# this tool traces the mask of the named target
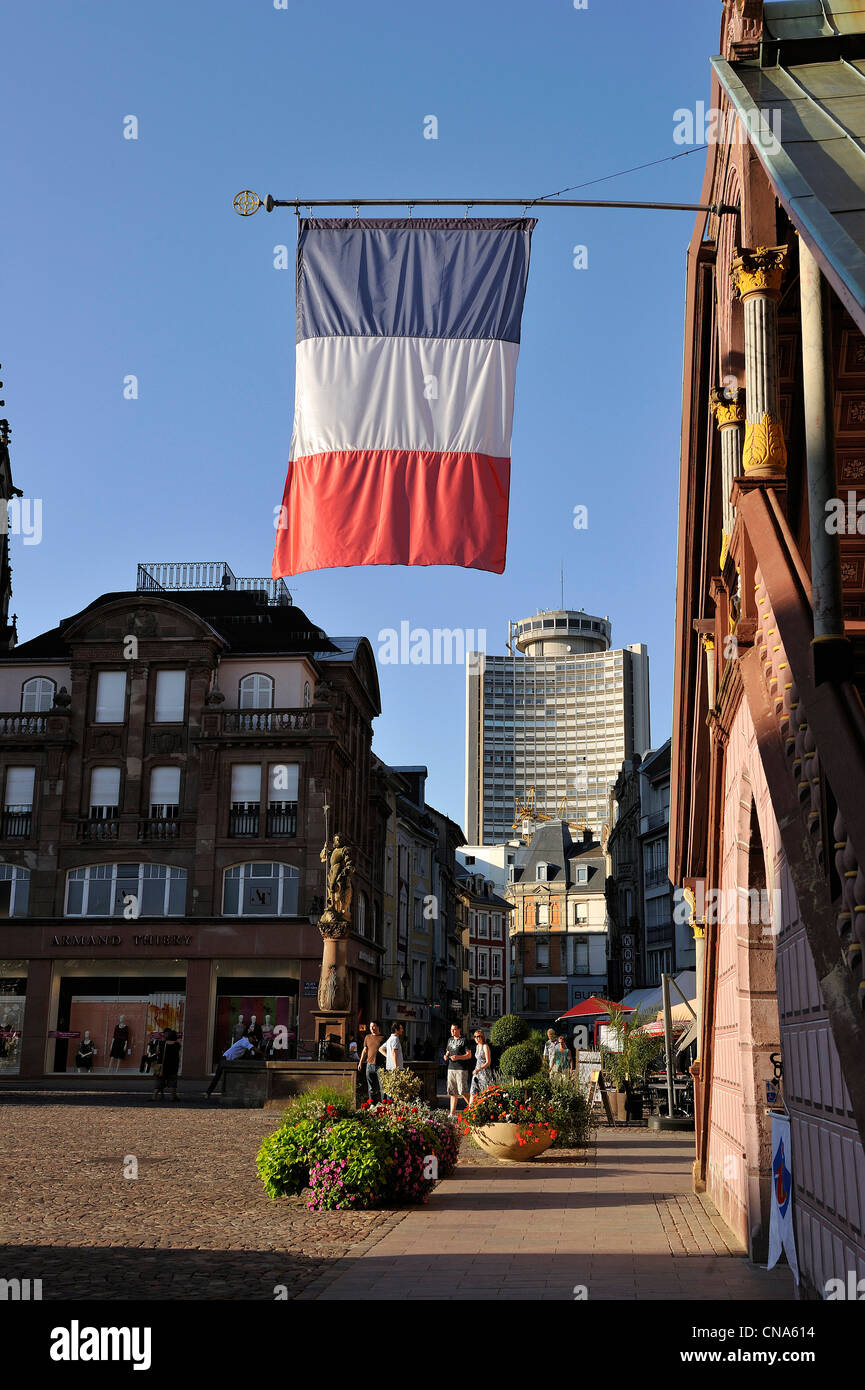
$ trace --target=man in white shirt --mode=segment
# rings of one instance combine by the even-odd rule
[[[404,1063],[402,1044],[402,1038],[404,1031],[402,1024],[395,1022],[392,1026],[391,1034],[380,1050],[384,1052],[386,1059],[386,1071],[392,1071],[403,1069]]]
[[[242,1059],[247,1060],[253,1057],[262,1055],[250,1040],[248,1036],[244,1036],[231,1044],[219,1060],[216,1070],[210,1084],[204,1095],[209,1098],[217,1086],[224,1072],[226,1063]]]

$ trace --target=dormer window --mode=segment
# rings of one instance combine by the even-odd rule
[[[255,673],[243,677],[239,684],[239,709],[271,709],[273,705],[273,698],[274,682],[272,677],[264,674]]]
[[[536,869],[536,881],[548,881],[548,864],[542,861],[537,864]]]
[[[33,677],[24,682],[22,689],[21,708],[22,712],[44,712],[52,709],[56,687],[54,681],[44,677]]]

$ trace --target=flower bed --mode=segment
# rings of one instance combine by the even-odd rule
[[[289,1108],[281,1126],[262,1142],[256,1167],[270,1197],[297,1194],[310,1187],[308,1206],[313,1210],[359,1209],[423,1201],[437,1179],[450,1175],[457,1162],[460,1134],[450,1118],[421,1104],[404,1103],[385,1098],[378,1106],[366,1101],[359,1111],[347,1116],[334,1104],[318,1104],[308,1095]]]

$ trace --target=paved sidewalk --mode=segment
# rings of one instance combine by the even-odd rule
[[[581,1160],[553,1152],[537,1163],[499,1163],[465,1144],[455,1177],[440,1183],[423,1209],[412,1210],[360,1257],[348,1256],[309,1283],[297,1299],[355,1300],[375,1289],[377,1299],[571,1300],[582,1295],[590,1300],[792,1300],[792,1278],[786,1266],[767,1272],[750,1265],[710,1203],[691,1193],[692,1134],[599,1128],[596,1147]]]

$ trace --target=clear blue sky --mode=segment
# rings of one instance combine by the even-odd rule
[[[107,590],[134,587],[136,560],[226,560],[239,575],[270,574],[274,508],[281,500],[293,411],[294,275],[273,267],[274,245],[295,246],[295,218],[289,210],[240,219],[230,205],[239,189],[293,196],[537,196],[675,153],[673,111],[708,99],[709,56],[717,51],[721,10],[716,0],[591,0],[579,11],[572,2],[339,0],[274,9],[273,0],[148,0],[148,4],[7,0],[3,19],[4,261],[2,363],[15,483],[43,503],[43,540],[30,547],[13,538],[14,596],[23,641]],[[447,568],[333,570],[304,575],[292,587],[297,604],[330,633],[376,635],[406,619],[414,626],[487,629],[487,650],[502,651],[509,620],[560,603],[560,566],[565,565],[565,605],[612,617],[614,646],[645,641],[651,658],[653,739],[670,734],[685,251],[694,221],[689,212],[543,211],[534,238],[517,381],[508,562],[504,576]],[[464,671],[455,667],[385,667],[374,748],[386,761],[429,766],[428,799],[462,824],[464,787]],[[698,152],[571,196],[698,202],[705,156]],[[122,398],[127,373],[139,377],[139,400]],[[572,527],[578,503],[589,507],[588,531]],[[588,270],[573,269],[573,247],[588,247]],[[424,116],[438,117],[438,140],[423,139]],[[139,118],[139,139],[122,138],[126,115]]]

